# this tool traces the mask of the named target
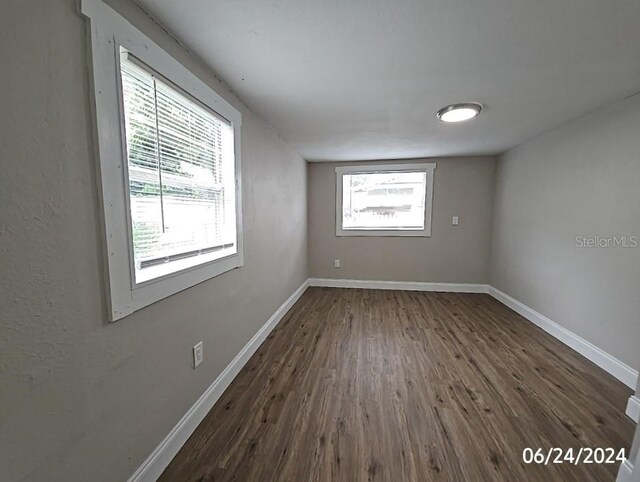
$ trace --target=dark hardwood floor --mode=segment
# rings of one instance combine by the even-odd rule
[[[613,481],[619,465],[525,465],[522,460],[523,448],[629,447],[635,426],[623,413],[630,390],[612,377],[488,295],[351,289],[310,288],[289,312],[241,372],[162,475],[160,481],[289,481],[293,482],[364,481]]]

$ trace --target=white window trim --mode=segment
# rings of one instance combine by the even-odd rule
[[[433,196],[433,187],[434,171],[436,167],[436,163],[408,163],[406,164],[375,164],[361,165],[339,166],[335,168],[336,176],[336,236],[340,237],[347,236],[408,237],[431,237],[431,227]],[[342,224],[342,211],[343,189],[342,179],[344,174],[367,173],[380,173],[383,172],[426,172],[425,215],[424,229],[420,230],[408,230],[394,229],[372,230],[359,228],[353,229],[343,229]]]
[[[157,301],[244,264],[243,255],[240,151],[241,113],[224,99],[125,19],[100,0],[81,0],[80,12],[89,19],[91,46],[92,80],[94,92],[94,108],[98,163],[98,183],[101,189],[102,212],[105,237],[105,267],[109,306],[109,320],[115,321]],[[120,86],[119,53],[120,46],[131,52],[152,68],[192,96],[233,124],[234,136],[236,190],[237,254],[206,263],[137,285],[134,278],[132,237],[130,231],[130,218],[124,119]]]

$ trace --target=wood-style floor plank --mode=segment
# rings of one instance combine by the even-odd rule
[[[160,481],[321,481],[558,481],[613,481],[619,465],[525,465],[522,459],[523,448],[596,447],[629,448],[635,427],[623,413],[630,390],[605,372],[488,295],[325,288],[310,288],[289,312],[239,374],[162,475]]]

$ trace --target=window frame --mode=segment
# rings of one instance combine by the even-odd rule
[[[241,175],[241,113],[211,88],[125,19],[100,0],[81,0],[80,11],[89,21],[91,50],[94,126],[98,167],[97,171],[100,194],[105,245],[104,261],[109,312],[109,321],[115,321],[164,298],[233,269],[244,265],[243,246]],[[234,135],[236,224],[236,253],[136,284],[129,193],[127,148],[120,68],[120,47],[125,49],[185,93],[231,123]]]
[[[335,210],[336,216],[336,237],[366,236],[379,237],[431,237],[434,174],[436,163],[431,163],[375,164],[367,164],[340,166],[335,166],[336,180]],[[424,228],[419,230],[391,228],[383,229],[349,228],[343,228],[343,208],[342,204],[343,198],[343,175],[348,174],[375,174],[388,172],[424,172],[426,176],[424,211]]]

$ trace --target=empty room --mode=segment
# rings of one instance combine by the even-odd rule
[[[503,481],[640,482],[640,0],[181,0],[5,0],[0,7],[0,203],[0,482],[460,482]]]

